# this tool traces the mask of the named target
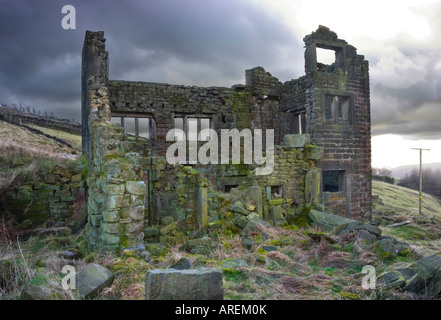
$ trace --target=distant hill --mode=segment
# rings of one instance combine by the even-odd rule
[[[404,178],[406,174],[411,174],[412,170],[419,170],[419,164],[414,164],[416,165],[410,165],[402,166],[391,169],[392,173],[392,177],[397,178],[395,179],[400,179]],[[423,170],[426,169],[430,169],[435,171],[437,170],[441,170],[441,163],[431,163],[429,164],[423,164]]]
[[[8,121],[8,122],[21,125],[24,124],[29,124],[52,129],[64,131],[71,134],[77,135],[81,135],[81,124],[67,119],[60,119],[53,116],[43,116],[35,114],[23,112],[23,111],[8,107],[0,105],[0,120]]]

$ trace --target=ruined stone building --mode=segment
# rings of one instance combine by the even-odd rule
[[[339,215],[360,219],[370,219],[371,205],[371,161],[369,68],[364,56],[358,55],[356,49],[327,28],[320,26],[316,31],[304,37],[305,49],[305,76],[283,83],[259,66],[246,71],[246,83],[228,87],[201,87],[149,82],[138,82],[109,79],[108,53],[105,49],[104,33],[87,31],[82,54],[82,123],[83,151],[89,162],[88,203],[89,217],[87,227],[89,245],[112,249],[132,242],[151,241],[166,242],[178,233],[169,230],[195,230],[224,219],[226,212],[233,211],[236,225],[245,225],[237,213],[244,209],[244,217],[257,216],[273,224],[294,223],[312,207],[318,207]],[[166,161],[166,153],[173,141],[167,141],[167,133],[174,128],[182,129],[188,141],[194,141],[201,147],[209,137],[201,137],[195,134],[206,127],[216,130],[220,146],[222,129],[262,129],[265,144],[265,129],[274,129],[274,169],[269,175],[256,175],[257,163],[202,164],[198,163],[171,164]],[[317,61],[317,48],[335,51],[335,63],[325,65]],[[237,202],[229,203],[228,193],[239,194],[237,201],[253,205],[238,208]]]

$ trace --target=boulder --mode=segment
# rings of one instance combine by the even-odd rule
[[[78,277],[78,288],[80,296],[84,299],[92,299],[98,295],[104,288],[111,286],[113,282],[115,277],[113,273],[106,268],[100,265],[96,264],[89,264],[79,272]]]
[[[170,269],[182,270],[191,269],[191,263],[189,259],[185,257],[183,257],[180,259],[175,263],[171,266],[170,265]]]
[[[21,300],[53,300],[49,289],[41,286],[36,286],[28,285],[23,288],[23,289],[21,293]]]
[[[414,269],[417,274],[424,280],[427,280],[433,278],[441,267],[441,256],[436,255],[432,255],[427,257],[426,257],[419,260],[412,265],[412,269]]]
[[[246,217],[242,216],[238,216],[237,218],[236,216],[234,221],[236,226],[242,229],[244,229],[248,223],[249,221]]]
[[[264,245],[261,247],[264,251],[269,252],[276,251],[278,250],[277,247],[273,246],[268,246]]]
[[[307,232],[307,236],[313,240],[316,241],[321,242],[322,240],[325,241],[330,242],[328,243],[334,244],[337,242],[327,234],[323,233],[321,233]]]
[[[379,276],[379,280],[384,282],[384,283],[388,284],[395,281],[399,279],[399,275],[398,273],[394,271],[390,271],[390,272],[385,273]]]
[[[126,256],[132,256],[144,259],[147,262],[151,261],[150,260],[150,253],[146,250],[145,246],[141,244],[141,245],[136,246],[122,249],[122,254]]]
[[[75,248],[69,248],[59,253],[59,256],[69,260],[74,260],[79,259],[83,257],[83,254],[79,249]]]
[[[430,298],[432,298],[436,296],[441,293],[441,268],[440,268],[432,279],[427,287],[427,296]]]
[[[357,222],[355,220],[323,212],[315,210],[310,210],[308,216],[309,214],[309,216],[313,222],[315,224],[330,231],[331,231],[337,226],[353,222]]]
[[[221,269],[213,268],[208,269],[194,269],[186,270],[164,269],[149,270],[146,274],[145,279],[145,296],[146,300],[223,300],[223,289],[222,284],[223,278]]]
[[[357,238],[363,242],[368,243],[372,243],[376,241],[377,239],[377,237],[369,232],[365,230],[360,230],[358,233]]]
[[[382,232],[382,230],[381,229],[369,224],[362,223],[357,221],[352,221],[354,222],[347,223],[337,226],[334,230],[335,234],[342,235],[362,230],[364,230],[370,233],[376,237],[380,237]]]
[[[251,249],[253,245],[253,241],[248,237],[243,237],[242,240],[242,244],[245,248],[249,250]]]
[[[392,240],[390,239],[381,239],[379,242],[379,247],[381,251],[381,254],[383,258],[388,258],[396,256],[398,253],[397,249],[396,249]]]
[[[410,251],[410,245],[404,242],[399,241],[396,239],[389,237],[381,237],[379,240],[379,246],[381,251],[381,255],[385,258],[395,257],[397,255],[403,256],[407,255]]]
[[[220,267],[224,269],[235,269],[245,267],[249,266],[248,265],[243,259],[227,259],[220,264]]]
[[[240,202],[236,202],[236,203],[230,206],[230,210],[233,212],[241,214],[246,216],[250,214],[252,212],[250,211],[249,211],[242,206]]]
[[[403,268],[401,269],[397,269],[397,270],[403,277],[406,281],[412,278],[416,273],[413,269],[409,268]]]
[[[407,281],[405,286],[403,288],[404,291],[408,291],[414,293],[419,293],[426,285],[426,281],[423,279],[417,274],[414,275],[414,276]]]
[[[196,245],[198,246],[195,246],[190,249],[190,253],[195,254],[208,255],[210,253],[211,249],[211,248],[206,246],[200,245]]]
[[[268,227],[270,225],[265,221],[263,220],[259,217],[247,222],[247,223],[241,233],[242,236],[248,236],[250,233],[259,231],[259,225],[266,226]],[[262,238],[264,238],[264,236],[262,233]]]

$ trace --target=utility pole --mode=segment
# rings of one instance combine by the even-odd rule
[[[413,150],[419,150],[420,152],[420,158],[419,177],[419,214],[422,215],[422,151],[430,151],[430,149],[414,148],[410,148]]]

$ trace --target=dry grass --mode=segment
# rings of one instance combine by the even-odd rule
[[[43,163],[51,162],[54,163],[64,163],[68,161],[65,154],[70,154],[72,149],[60,145],[53,140],[31,132],[22,128],[0,120],[0,163],[4,169],[0,173],[0,190],[4,190],[17,183],[17,180],[24,180],[35,177],[41,169]]]

